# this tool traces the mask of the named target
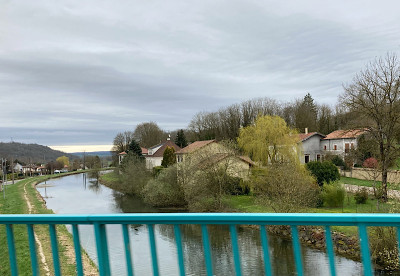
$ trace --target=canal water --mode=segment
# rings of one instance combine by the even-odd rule
[[[46,200],[48,208],[59,214],[99,213],[103,214],[112,213],[143,213],[166,212],[147,205],[138,198],[120,193],[98,183],[95,179],[90,179],[86,174],[78,174],[51,180],[38,185],[37,189]],[[262,249],[258,229],[238,229],[238,237],[243,275],[264,275]],[[235,275],[233,257],[230,236],[228,227],[222,226],[210,226],[209,230],[214,270],[215,275]],[[206,275],[203,247],[200,227],[192,225],[182,225],[181,229],[186,272],[187,275]],[[175,240],[173,227],[168,225],[155,225],[156,242],[160,271],[160,275],[179,275]],[[152,275],[151,257],[147,227],[143,225],[131,225],[129,229],[135,275]],[[270,252],[274,275],[296,275],[291,242],[270,235]],[[126,275],[126,268],[121,225],[106,225],[112,275]],[[329,262],[327,256],[324,252],[306,247],[302,247],[305,275],[329,275]],[[93,226],[79,226],[82,246],[96,264],[97,258]],[[336,257],[336,263],[337,275],[362,275],[362,264],[344,258]]]

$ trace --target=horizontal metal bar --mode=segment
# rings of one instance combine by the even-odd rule
[[[400,226],[400,214],[308,214],[298,213],[294,214],[282,213],[220,213],[214,214],[201,213],[155,214],[143,213],[141,214],[102,214],[84,215],[80,214],[58,215],[0,215],[0,224],[93,224],[97,223],[108,224],[122,224],[127,223],[131,224],[135,223],[144,224],[248,224],[271,225],[353,225],[364,224],[368,226]]]

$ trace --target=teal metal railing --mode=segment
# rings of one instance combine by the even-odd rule
[[[237,236],[237,225],[258,225],[260,229],[261,241],[263,251],[265,275],[273,275],[268,248],[268,237],[265,225],[287,225],[291,227],[296,269],[298,275],[303,275],[303,267],[300,244],[297,226],[302,225],[316,225],[325,227],[327,253],[329,258],[330,270],[331,275],[336,275],[335,265],[334,248],[331,236],[331,226],[341,225],[358,227],[360,240],[362,261],[364,269],[364,275],[372,275],[373,271],[371,263],[367,227],[372,226],[388,226],[397,227],[397,239],[400,240],[400,215],[390,214],[267,214],[231,213],[195,214],[188,213],[184,214],[119,214],[97,215],[0,215],[0,224],[6,225],[6,230],[11,271],[13,275],[18,275],[13,224],[23,224],[27,226],[32,270],[32,275],[39,275],[39,267],[36,255],[36,247],[34,233],[34,225],[45,224],[49,226],[50,240],[52,251],[54,270],[55,275],[61,275],[56,228],[58,224],[72,225],[73,240],[75,251],[77,275],[83,275],[79,233],[79,225],[93,225],[94,227],[97,251],[99,272],[101,276],[111,274],[105,225],[112,224],[120,224],[122,228],[127,274],[133,276],[133,271],[130,241],[128,231],[128,224],[142,224],[147,225],[151,250],[153,274],[159,276],[159,270],[154,232],[154,224],[168,224],[173,225],[176,239],[178,265],[180,275],[185,275],[185,269],[181,233],[179,225],[186,224],[201,225],[205,261],[207,275],[213,275],[212,253],[207,225],[229,225],[236,275],[242,275],[242,271]]]

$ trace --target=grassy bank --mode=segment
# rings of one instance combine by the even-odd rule
[[[373,187],[374,185],[374,181],[370,180],[365,180],[341,176],[339,183],[344,184],[356,185],[358,186]],[[395,190],[400,190],[400,184],[398,183],[388,183],[388,189]],[[379,187],[381,185],[381,181],[377,181],[376,180],[375,185]]]
[[[37,214],[53,214],[51,210],[47,209],[41,197],[35,188],[35,185],[45,180],[56,177],[60,177],[75,173],[77,172],[57,175],[33,177],[20,181],[15,184],[7,186],[5,192],[5,199],[1,195],[0,202],[0,214],[26,214],[30,213]],[[64,225],[57,225],[58,244],[62,275],[75,275],[76,273],[72,235],[69,233]],[[31,275],[31,261],[30,257],[27,230],[26,225],[14,225],[13,227],[15,240],[18,271],[20,275]],[[37,242],[38,263],[41,275],[54,275],[48,226],[46,225],[35,225],[34,229],[42,248],[43,256],[40,256],[39,247]],[[0,275],[11,275],[9,260],[7,250],[0,250],[0,256],[3,261],[0,267]],[[84,252],[84,262],[86,265],[87,275],[96,275],[96,268]],[[4,249],[7,248],[6,231],[4,225],[0,229],[0,247]],[[27,200],[31,205],[31,211],[28,207]],[[44,258],[45,262],[40,261]]]

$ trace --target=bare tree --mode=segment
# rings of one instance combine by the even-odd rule
[[[134,133],[131,131],[124,131],[126,132],[121,133],[123,132],[118,133],[114,139],[113,144],[113,151],[118,153],[122,152],[127,151],[129,145],[133,138]]]
[[[379,149],[378,160],[379,161],[382,175],[382,199],[387,202],[387,181],[388,169],[390,165],[399,155],[398,141],[400,130],[400,64],[396,54],[388,54],[383,58],[379,58],[374,61],[369,63],[365,69],[355,76],[352,83],[344,86],[344,94],[340,98],[341,103],[351,111],[358,115],[363,127],[371,134],[378,145]]]
[[[167,135],[155,122],[146,122],[140,124],[135,128],[134,135],[134,139],[139,142],[140,146],[147,148],[155,145],[166,139]]]

